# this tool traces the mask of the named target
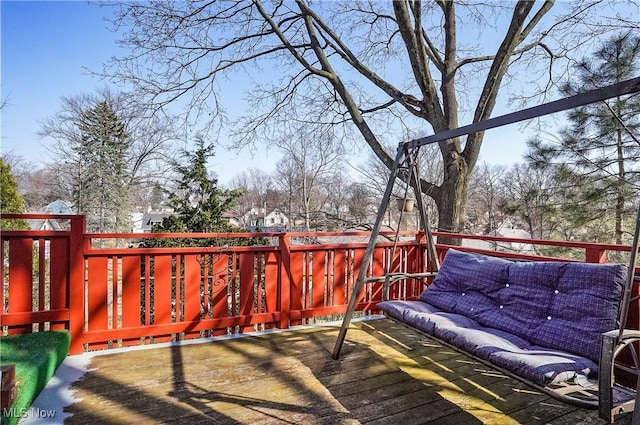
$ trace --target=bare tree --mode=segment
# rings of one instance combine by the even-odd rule
[[[25,212],[37,212],[42,210],[44,206],[55,199],[55,195],[51,190],[50,183],[53,177],[44,169],[38,169],[34,163],[27,161],[21,156],[11,151],[2,153],[2,159],[4,163],[10,167],[12,174],[15,178],[18,192],[22,195],[25,205]]]
[[[121,40],[132,54],[115,59],[104,73],[132,85],[148,101],[160,107],[186,99],[186,114],[195,119],[206,118],[206,126],[224,119],[218,81],[230,72],[252,74],[265,83],[256,86],[236,136],[237,145],[273,139],[283,121],[340,127],[342,141],[352,140],[355,133],[388,168],[394,161],[385,146],[385,139],[429,126],[434,133],[461,126],[461,121],[476,122],[490,118],[505,83],[530,82],[528,86],[513,85],[521,99],[540,100],[566,69],[567,60],[583,51],[601,34],[611,29],[611,23],[629,24],[616,19],[616,8],[630,7],[628,3],[592,0],[573,2],[535,1],[499,2],[439,0],[427,3],[415,0],[337,2],[232,0],[212,2],[126,2],[119,4],[115,19],[116,28],[128,30]],[[460,230],[471,173],[475,166],[485,134],[481,132],[439,142],[443,174],[435,181],[424,181],[421,189],[437,203],[439,229]],[[279,77],[264,81],[264,69],[277,67]],[[553,17],[549,11],[559,9]]]
[[[325,230],[332,231],[338,230],[350,225],[351,221],[348,215],[348,209],[349,189],[353,183],[347,174],[338,169],[324,177],[320,183],[320,190],[322,198],[321,203],[325,218],[326,228]]]
[[[472,176],[472,182],[470,187],[467,214],[467,221],[471,231],[480,231],[488,233],[496,229],[501,221],[499,215],[500,211],[498,206],[505,201],[504,179],[508,169],[503,165],[491,165],[483,162],[475,171]]]
[[[302,178],[299,174],[294,160],[289,157],[282,157],[277,163],[273,178],[274,184],[284,195],[288,219],[291,226],[299,226],[298,219],[302,212],[302,208],[298,194],[299,182]]]
[[[517,218],[523,222],[530,235],[536,239],[547,239],[558,230],[559,225],[557,212],[562,203],[563,195],[563,189],[557,187],[556,180],[553,174],[539,169],[535,169],[525,164],[516,164],[505,174],[503,179],[507,197],[498,205],[503,212]]]
[[[253,207],[262,207],[267,201],[267,194],[269,189],[272,185],[272,177],[266,171],[256,168],[249,168],[235,176],[230,182],[229,186],[234,189],[243,189],[244,194],[238,201],[245,206],[247,210]]]
[[[291,184],[289,189],[299,197],[302,216],[306,227],[310,227],[313,213],[319,212],[324,206],[324,200],[320,194],[320,185],[338,170],[343,158],[343,148],[337,141],[332,131],[323,132],[317,131],[314,126],[303,127],[299,126],[283,128],[283,134],[273,142],[284,154],[285,161],[290,165],[289,170],[293,173],[292,178],[287,179]]]
[[[346,189],[347,197],[347,205],[349,209],[350,218],[354,221],[354,225],[368,224],[368,218],[371,213],[375,213],[376,209],[372,210],[371,206],[375,203],[378,205],[379,201],[375,200],[367,186],[362,183],[354,182]]]
[[[1,157],[4,163],[10,167],[12,174],[16,179],[18,183],[18,189],[20,192],[20,181],[26,177],[29,172],[35,165],[30,162],[26,161],[22,156],[17,154],[12,150],[2,153]]]

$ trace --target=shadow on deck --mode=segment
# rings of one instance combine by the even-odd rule
[[[330,355],[338,333],[338,326],[313,327],[233,339],[107,354],[93,357],[87,373],[71,387],[79,401],[65,409],[71,415],[64,424],[138,424],[175,423],[204,424],[467,424],[481,423],[522,424],[603,424],[596,412],[567,405],[481,364],[403,326],[386,319],[353,322],[339,360],[333,360]],[[630,423],[630,418],[624,418],[616,423]]]

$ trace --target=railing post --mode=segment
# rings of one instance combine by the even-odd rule
[[[279,299],[280,321],[279,329],[289,328],[290,319],[291,299],[290,301],[291,291],[291,262],[290,237],[288,233],[284,233],[279,236],[280,262],[280,275],[279,290],[280,294]]]
[[[585,262],[590,263],[607,263],[607,250],[601,247],[597,246],[593,247],[594,246],[587,246],[585,249]]]
[[[34,311],[33,294],[33,284],[32,280],[34,264],[33,259],[33,239],[24,234],[19,237],[10,239],[9,244],[9,268],[8,275],[9,283],[8,294],[9,298],[8,313],[31,313]],[[9,334],[20,333],[32,333],[32,318],[28,323],[9,330]]]
[[[84,238],[85,230],[85,216],[76,216],[71,219],[71,226],[69,246],[69,288],[68,292],[69,300],[69,310],[70,314],[69,323],[69,329],[71,336],[70,354],[80,354],[84,352],[83,341],[84,324],[85,320],[84,313],[84,254],[85,242]]]

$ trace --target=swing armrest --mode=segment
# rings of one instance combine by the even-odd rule
[[[389,289],[392,284],[399,280],[408,279],[420,279],[425,286],[427,284],[423,279],[435,277],[437,272],[408,273],[400,272],[392,272],[394,273],[389,273],[382,277],[374,278],[377,281],[383,281],[383,300],[385,301],[389,299]]]
[[[624,329],[621,336],[619,328],[602,334],[602,339],[601,352],[599,362],[598,380],[599,388],[599,404],[598,408],[600,418],[608,420],[612,423],[617,415],[628,412],[633,411],[636,400],[632,399],[621,403],[614,394],[615,379],[614,370],[616,367],[616,358],[625,347],[635,342],[640,341],[640,330]],[[640,371],[634,367],[628,367],[617,365],[622,369],[637,376]],[[635,361],[639,361],[636,357]]]

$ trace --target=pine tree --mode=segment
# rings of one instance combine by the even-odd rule
[[[88,216],[88,229],[100,232],[116,232],[130,229],[128,221],[130,195],[128,186],[129,172],[126,159],[130,144],[125,124],[118,116],[107,101],[98,102],[95,107],[84,112],[79,122],[80,140],[73,149],[77,155],[78,172],[75,176],[74,189],[77,212]]]
[[[206,145],[203,137],[197,137],[196,142],[196,148],[193,152],[183,151],[184,164],[176,162],[174,166],[179,177],[175,182],[177,187],[172,191],[167,191],[168,197],[168,206],[174,210],[175,215],[165,218],[161,225],[154,226],[153,232],[177,232],[200,233],[232,232],[236,231],[222,215],[237,204],[237,199],[243,195],[243,190],[223,190],[219,188],[217,178],[210,177],[207,167],[207,160],[214,155],[214,145]],[[167,246],[171,245],[190,246],[229,245],[238,243],[233,240],[227,239],[195,239],[191,240],[148,240],[145,246]],[[243,241],[247,243],[255,243],[256,241]]]
[[[624,231],[623,218],[629,214],[637,195],[640,172],[640,95],[628,95],[574,109],[568,115],[570,126],[561,132],[557,144],[545,143],[539,140],[530,141],[529,161],[536,166],[561,165],[555,175],[559,184],[564,186],[571,201],[565,205],[564,212],[572,218],[577,227],[599,219],[605,225],[612,222],[615,243],[622,243]],[[630,32],[608,40],[591,56],[574,66],[578,81],[567,82],[562,91],[566,96],[620,82],[636,76],[640,66],[640,38]]]

